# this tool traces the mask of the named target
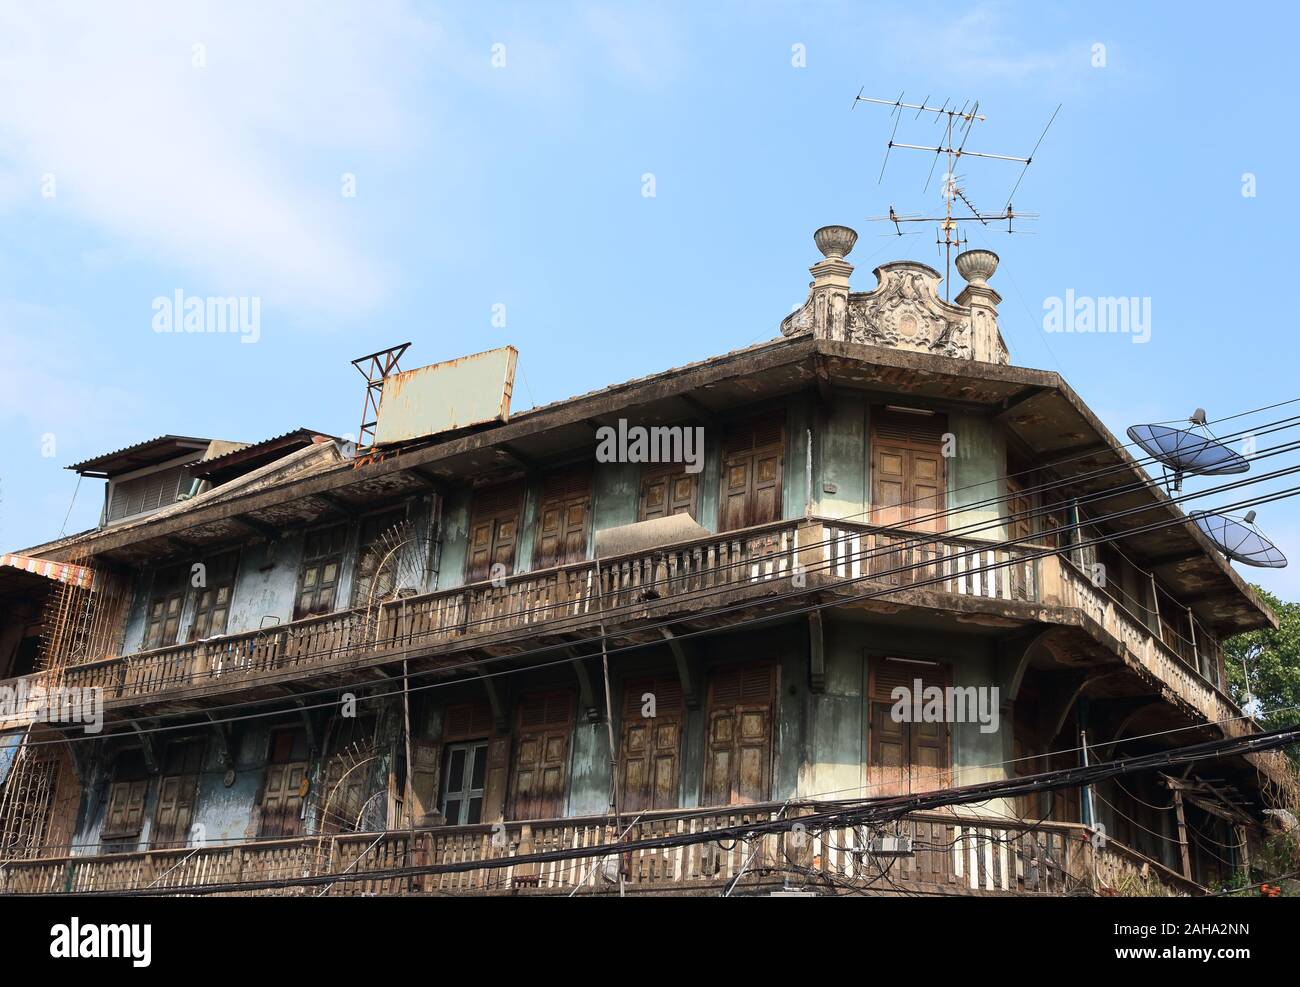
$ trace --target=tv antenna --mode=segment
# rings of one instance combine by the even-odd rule
[[[967,100],[959,106],[949,98],[939,106],[929,105],[929,95],[919,103],[904,103],[902,93],[894,100],[863,96],[861,89],[852,106],[862,102],[890,107],[894,122],[878,181],[882,182],[892,149],[898,148],[932,153],[934,157],[923,191],[928,190],[940,158],[946,159],[946,169],[942,178],[945,207],[942,215],[898,215],[891,204],[887,217],[871,217],[871,221],[893,223],[895,236],[909,235],[902,224],[936,223],[936,245],[945,256],[945,300],[950,299],[952,248],[961,249],[968,241],[961,232],[961,224],[973,222],[1008,234],[1028,232],[1014,228],[1015,219],[1034,220],[1038,214],[1015,212],[1012,200],[1061,106],[1056,108],[1030,154],[1023,157],[967,149],[967,142],[975,125],[986,121],[978,101]],[[1021,164],[1022,168],[1002,209],[997,212],[983,212],[974,204],[957,170],[964,158],[981,158]],[[895,141],[904,110],[915,110],[914,121],[926,113],[933,114],[935,122],[944,123],[944,136],[936,146]],[[1007,223],[1005,230],[989,225]]]

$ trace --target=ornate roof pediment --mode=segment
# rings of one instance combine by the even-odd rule
[[[879,283],[872,292],[850,292],[835,286],[814,289],[805,305],[784,320],[780,330],[786,335],[809,331],[822,338],[908,349],[964,359],[972,358],[970,311],[943,301],[937,291],[942,276],[927,265],[913,261],[899,261],[878,266],[874,272]]]

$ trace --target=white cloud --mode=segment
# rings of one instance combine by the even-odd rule
[[[0,6],[0,161],[0,208],[39,207],[92,226],[121,246],[212,279],[216,290],[311,307],[363,310],[382,298],[387,273],[351,241],[340,204],[339,175],[367,155],[400,148],[407,128],[406,94],[419,48],[437,37],[437,30],[398,4],[335,5],[215,4],[35,4]],[[40,200],[41,177],[48,173],[58,182],[55,200]]]

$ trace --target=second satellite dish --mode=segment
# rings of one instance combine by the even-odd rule
[[[1220,475],[1248,472],[1251,465],[1244,457],[1218,440],[1209,431],[1204,410],[1199,408],[1188,420],[1193,429],[1175,428],[1163,423],[1136,425],[1128,428],[1127,433],[1132,440],[1172,473],[1171,490],[1181,490],[1182,475]]]
[[[1204,534],[1229,558],[1247,565],[1268,568],[1282,568],[1288,564],[1285,556],[1268,537],[1263,534],[1254,523],[1256,514],[1252,509],[1241,520],[1227,515],[1203,511],[1193,513],[1190,518]]]

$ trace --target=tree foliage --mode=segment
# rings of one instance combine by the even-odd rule
[[[1226,675],[1231,695],[1239,705],[1246,706],[1266,728],[1276,728],[1300,721],[1300,655],[1300,603],[1285,602],[1256,585],[1254,588],[1278,617],[1280,627],[1249,632],[1230,638],[1223,644]]]

